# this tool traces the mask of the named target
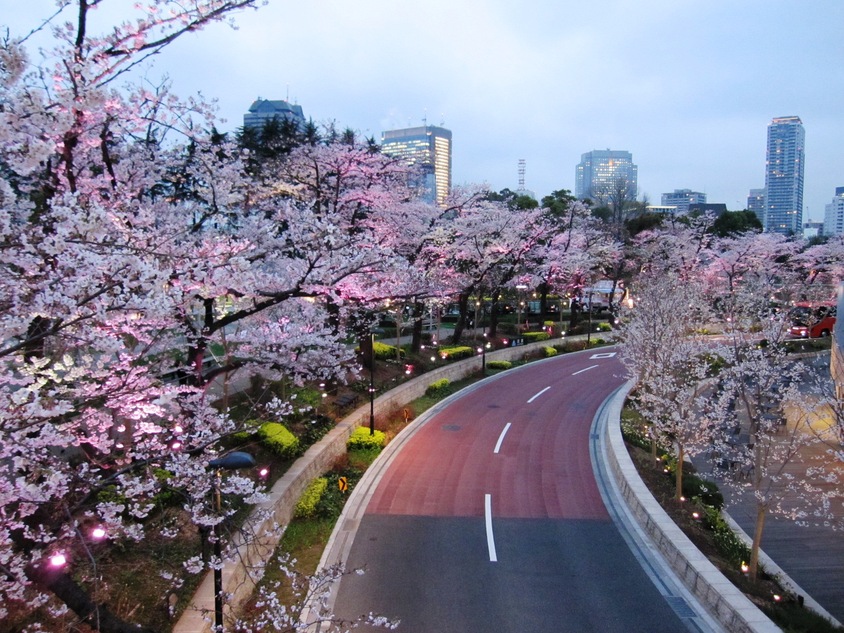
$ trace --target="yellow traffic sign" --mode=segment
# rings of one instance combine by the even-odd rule
[[[344,492],[348,490],[348,481],[346,477],[340,477],[338,481],[338,485],[340,490]]]

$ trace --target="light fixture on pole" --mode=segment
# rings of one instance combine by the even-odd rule
[[[374,436],[374,400],[375,390],[374,383],[375,361],[375,334],[371,332],[371,355],[370,378],[369,390],[370,402],[370,419],[369,426],[370,436]]]
[[[215,509],[219,515],[221,511],[221,500],[220,481],[223,470],[234,470],[254,467],[257,463],[251,454],[240,451],[234,451],[224,456],[209,461],[209,465],[214,471],[214,487]],[[220,536],[215,525],[213,529],[214,539],[214,554],[217,560],[214,571],[215,617],[215,633],[223,633],[223,599],[222,576],[222,554],[220,542]]]

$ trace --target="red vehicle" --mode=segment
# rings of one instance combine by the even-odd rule
[[[796,304],[790,311],[789,316],[792,324],[789,331],[791,336],[801,338],[813,338],[830,336],[835,325],[837,309],[835,305],[804,302]]]

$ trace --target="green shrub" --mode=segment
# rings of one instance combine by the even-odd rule
[[[486,363],[486,365],[489,369],[500,370],[506,370],[511,368],[513,364],[509,361],[503,360],[491,360]]]
[[[315,516],[318,504],[326,490],[328,483],[328,479],[323,476],[312,481],[302,495],[295,507],[294,513],[294,517],[299,518],[305,518]]]
[[[750,550],[744,543],[732,530],[723,518],[720,511],[714,507],[706,506],[703,514],[704,523],[713,533],[714,541],[720,552],[728,559],[730,563],[738,567],[742,564],[750,560]]]
[[[703,479],[692,473],[684,473],[682,485],[683,489],[683,496],[690,499],[695,498],[699,499],[702,503],[720,510],[724,502],[723,496],[716,483]]]
[[[450,381],[446,378],[442,378],[432,383],[427,387],[426,391],[426,395],[435,395],[447,389],[450,385]]]
[[[309,446],[315,443],[330,431],[334,425],[334,421],[329,417],[322,415],[316,415],[311,419],[303,423],[303,429],[299,436],[301,441],[304,445]]]
[[[544,331],[539,332],[525,332],[522,336],[525,342],[525,343],[529,343],[547,340],[550,339],[550,335]]]
[[[598,324],[598,331],[605,332],[612,331],[612,327],[610,323],[606,322],[602,322]]]
[[[386,436],[382,431],[376,430],[371,435],[368,426],[359,426],[354,431],[346,442],[347,450],[365,450],[374,448],[379,449],[383,447],[385,442]]]
[[[311,388],[304,388],[297,390],[294,394],[293,404],[297,410],[308,409],[315,409],[320,406],[322,399],[322,392],[319,390]]]
[[[439,353],[442,358],[450,360],[456,360],[473,356],[474,352],[473,348],[466,346],[453,346],[449,347],[440,347]]]
[[[395,359],[397,354],[397,347],[376,341],[375,341],[373,346],[375,357],[379,360],[388,360]],[[404,350],[399,350],[400,357],[404,357],[405,353]]]
[[[544,355],[546,358],[556,356],[557,354],[557,350],[553,347],[549,346],[545,346],[543,349]]]
[[[283,425],[275,422],[265,422],[260,427],[258,431],[258,436],[262,444],[268,449],[272,451],[279,456],[286,459],[294,458],[298,454],[300,445],[298,438]]]

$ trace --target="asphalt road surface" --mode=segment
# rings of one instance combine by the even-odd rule
[[[626,543],[604,505],[590,458],[590,430],[595,414],[607,396],[624,382],[622,366],[611,349],[567,355],[525,366],[479,384],[434,412],[406,441],[381,472],[352,541],[346,563],[348,568],[365,568],[365,575],[344,577],[336,595],[334,614],[348,619],[372,612],[401,620],[399,631],[407,633],[471,633],[531,631],[649,633],[686,631],[690,628],[660,593]]]

